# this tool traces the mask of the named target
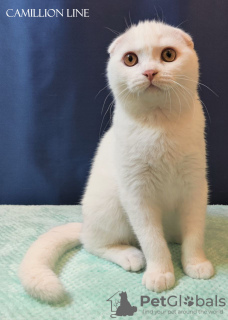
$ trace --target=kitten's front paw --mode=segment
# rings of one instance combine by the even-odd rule
[[[127,249],[122,251],[119,255],[119,263],[125,270],[130,271],[138,271],[145,267],[145,260],[144,256],[142,252],[136,248],[131,247]]]
[[[184,270],[187,275],[193,278],[200,279],[207,279],[211,278],[214,274],[214,269],[210,261],[208,260],[205,261],[197,264],[190,264],[190,263],[185,266],[184,265]]]
[[[154,271],[148,270],[143,274],[142,284],[146,286],[147,289],[157,292],[161,292],[169,289],[173,287],[175,283],[175,278],[173,272],[167,272],[163,273],[158,271]]]

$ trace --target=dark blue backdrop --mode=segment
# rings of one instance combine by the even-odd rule
[[[228,4],[227,0],[184,0],[156,0],[117,0],[113,1],[103,0],[51,1],[17,0],[5,1],[0,3],[0,81],[1,85],[0,104],[0,204],[74,204],[78,202],[82,194],[92,157],[99,139],[99,133],[102,120],[101,111],[104,100],[109,92],[105,89],[95,98],[97,92],[106,85],[104,73],[107,59],[106,49],[114,36],[105,26],[121,32],[126,28],[124,17],[129,22],[129,13],[133,22],[143,19],[151,19],[157,16],[176,26],[183,22],[182,27],[192,34],[201,63],[201,81],[218,93],[219,99],[204,87],[200,92],[201,97],[208,109],[211,121],[207,117],[208,127],[207,131],[209,175],[211,190],[210,202],[228,204],[228,150],[228,107],[227,64],[228,42],[227,38],[228,22],[227,16]],[[8,8],[16,9],[43,8],[90,8],[90,18],[8,18],[5,13]],[[110,119],[108,113],[103,122],[102,131]],[[106,100],[104,109],[107,110],[111,97]]]

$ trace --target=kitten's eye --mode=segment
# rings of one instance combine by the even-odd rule
[[[138,62],[138,58],[136,54],[134,53],[128,53],[124,56],[124,60],[123,58],[125,65],[128,65],[126,66],[131,67],[137,64]]]
[[[164,60],[166,62],[170,62],[174,61],[176,57],[176,53],[174,49],[170,48],[167,48],[163,50],[161,56],[162,60]]]

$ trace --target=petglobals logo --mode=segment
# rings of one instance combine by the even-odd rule
[[[111,318],[115,318],[121,316],[133,316],[134,313],[137,312],[137,308],[136,306],[132,306],[128,299],[127,292],[122,292],[118,291],[108,299],[105,301],[110,301],[111,305],[111,310],[112,314],[110,316]]]
[[[141,316],[148,315],[148,314],[159,315],[182,314],[190,314],[194,315],[196,314],[200,315],[205,314],[212,315],[220,315],[224,313],[223,307],[227,306],[225,298],[216,295],[209,297],[202,296],[198,295],[193,296],[191,295],[181,295],[159,296],[155,298],[146,295],[138,296],[138,306],[133,305],[130,301],[132,298],[130,295],[130,300],[126,291],[118,291],[105,301],[110,302],[109,309],[111,311],[110,318],[124,317],[128,316],[134,319],[135,314],[141,313]]]
[[[180,307],[184,305],[188,306],[189,307],[195,306],[196,307],[225,307],[226,305],[225,298],[220,298],[216,295],[212,298],[204,298],[197,295],[194,297],[190,296],[186,296],[178,295],[180,296],[172,295],[166,298],[163,295],[159,298],[152,298],[152,299],[148,296],[141,296],[141,307],[142,307],[149,304],[154,307]]]

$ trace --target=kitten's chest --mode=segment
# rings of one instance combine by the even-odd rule
[[[177,137],[162,130],[139,131],[136,130],[128,135],[122,137],[122,142],[119,142],[118,159],[118,174],[120,175],[120,179],[130,191],[131,188],[138,190],[137,192],[143,192],[143,190],[152,190],[157,195],[157,190],[163,190],[169,199],[170,191],[172,194],[171,199],[176,199],[181,190],[186,179],[188,180],[189,172],[191,172],[191,168],[189,168],[189,162],[185,160],[188,158],[188,154],[186,146],[178,136]]]
[[[122,136],[122,141],[120,144],[120,149],[121,157],[125,157],[132,161],[136,161],[140,162],[145,165],[146,164],[151,167],[156,166],[167,164],[168,165],[173,165],[181,160],[183,146],[182,145],[182,141],[173,135],[158,129],[150,130],[142,130],[138,129],[140,130],[135,130],[130,133],[126,133],[125,137]]]
[[[119,149],[117,155],[117,172],[119,184],[120,186],[137,195],[141,194],[144,197],[148,197],[157,201],[164,201],[169,208],[174,208],[176,202],[189,179],[189,172],[191,174],[191,168],[189,168],[189,161],[185,162],[188,156],[183,148],[182,142],[178,139],[162,131],[156,130],[152,132],[135,132],[128,136],[122,138],[122,143],[119,143]]]

